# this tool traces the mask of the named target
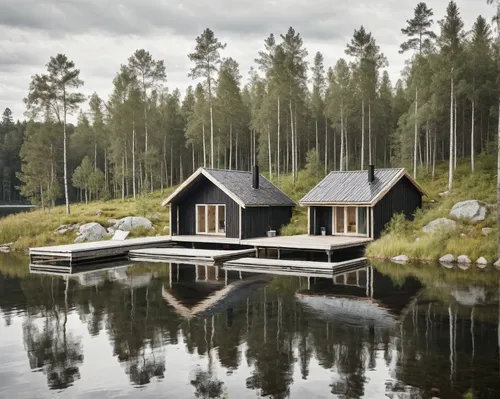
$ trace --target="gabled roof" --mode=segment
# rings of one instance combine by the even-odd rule
[[[204,168],[200,168],[194,173],[182,184],[166,199],[162,203],[163,206],[170,204],[173,200],[196,181],[199,176],[204,176],[223,191],[231,198],[243,208],[254,206],[296,206],[295,202],[278,188],[263,176],[259,174],[259,189],[252,188],[252,172],[231,170],[224,170]]]
[[[300,205],[330,204],[334,205],[339,204],[357,204],[374,206],[401,178],[405,177],[425,196],[425,191],[410,177],[404,168],[392,168],[388,169],[375,169],[375,180],[371,183],[368,182],[368,171],[350,171],[340,172],[334,171],[329,174],[316,186],[300,200]]]

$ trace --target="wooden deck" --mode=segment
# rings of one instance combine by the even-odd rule
[[[216,262],[221,262],[237,258],[255,254],[255,249],[235,250],[208,250],[200,249],[178,248],[153,248],[151,249],[142,249],[129,251],[129,259],[134,261],[147,262],[155,262],[164,263],[174,260],[181,263],[185,260],[199,264],[204,263],[212,264]]]
[[[65,270],[74,266],[99,263],[110,261],[114,261],[127,258],[129,251],[135,249],[154,248],[169,246],[171,242],[170,237],[166,236],[159,236],[157,237],[147,237],[122,240],[110,240],[63,245],[34,248],[30,248],[29,252],[30,260],[30,265],[38,265],[43,264],[46,270],[51,267],[57,268],[64,272],[71,272],[71,270]]]
[[[241,244],[255,247],[256,248],[279,248],[286,249],[309,250],[332,251],[338,249],[356,247],[365,245],[372,241],[372,238],[363,237],[341,236],[323,236],[301,235],[297,235],[293,236],[283,236],[256,238],[241,240]]]
[[[244,258],[225,262],[223,266],[225,270],[252,271],[262,273],[269,273],[276,274],[276,272],[287,272],[290,274],[318,274],[331,277],[337,273],[366,265],[367,259],[363,257],[346,261],[338,262],[325,262],[307,261],[287,260],[256,258]]]

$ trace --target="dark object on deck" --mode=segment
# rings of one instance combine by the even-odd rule
[[[171,235],[203,235],[242,239],[257,237],[265,237],[268,230],[275,230],[279,234],[281,227],[289,223],[295,202],[263,176],[258,174],[258,167],[254,166],[253,171],[235,171],[200,168],[169,197],[161,205],[170,205],[171,229]]]
[[[326,231],[326,235],[350,235],[375,239],[379,237],[385,226],[391,219],[395,213],[402,213],[408,218],[412,218],[416,209],[421,207],[424,191],[408,174],[404,168],[376,169],[371,164],[367,171],[332,172],[300,200],[300,205],[309,207],[308,214],[308,230],[310,235],[319,235],[323,226]]]

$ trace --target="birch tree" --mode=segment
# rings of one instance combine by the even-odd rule
[[[30,83],[28,96],[23,100],[27,106],[28,115],[33,118],[40,114],[40,112],[46,111],[56,118],[59,124],[62,125],[63,141],[63,178],[66,213],[70,214],[67,155],[67,116],[76,111],[78,107],[85,99],[81,93],[71,91],[78,88],[85,83],[79,78],[80,70],[75,68],[74,62],[69,60],[65,54],[58,54],[54,57],[50,57],[47,67],[47,74],[34,75]]]

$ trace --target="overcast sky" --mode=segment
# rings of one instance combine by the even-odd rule
[[[165,60],[169,89],[177,87],[183,92],[192,81],[187,75],[191,65],[186,55],[194,49],[195,39],[206,27],[210,27],[221,41],[228,44],[222,56],[231,56],[239,62],[244,81],[258,51],[263,48],[263,40],[272,32],[278,35],[286,32],[291,25],[302,35],[311,62],[316,50],[324,53],[326,67],[334,64],[338,58],[345,57],[345,46],[352,36],[354,29],[364,25],[374,36],[389,61],[388,70],[393,81],[397,79],[408,55],[398,55],[398,49],[403,37],[399,31],[412,16],[417,1],[400,0],[370,1],[338,0],[187,0],[183,1],[165,0],[148,1],[144,0],[0,0],[0,113],[6,107],[11,108],[16,119],[23,118],[24,106],[22,99],[26,96],[31,76],[36,73],[44,73],[46,64],[51,56],[61,52],[66,54],[81,71],[81,78],[86,82],[81,91],[88,95],[95,91],[106,101],[110,93],[113,79],[119,68],[136,49],[143,48],[151,52],[154,58]],[[494,7],[486,5],[486,0],[457,0],[467,30],[471,29],[474,21],[480,13],[491,21]],[[448,0],[431,0],[426,3],[433,9],[435,22],[443,18]]]

